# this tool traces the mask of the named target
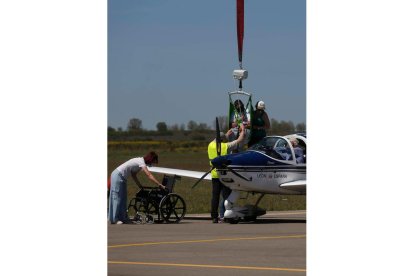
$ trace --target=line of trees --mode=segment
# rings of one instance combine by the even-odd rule
[[[192,131],[199,131],[212,130],[211,126],[210,126],[205,123],[198,123],[192,120],[190,120],[187,125],[183,124],[178,124],[168,125],[164,122],[158,122],[156,125],[157,132],[161,133],[171,131],[175,132],[176,131],[183,131],[187,130]],[[149,131],[142,127],[142,121],[138,118],[133,118],[128,121],[126,132],[142,132]],[[108,128],[108,132],[122,132],[125,131],[121,128],[116,129],[110,126]]]
[[[119,140],[125,137],[134,138],[132,137],[142,136],[146,137],[151,136],[175,136],[173,135],[189,136],[195,140],[204,140],[202,134],[214,134],[215,128],[215,121],[210,125],[203,123],[198,123],[192,120],[191,120],[185,125],[184,123],[180,124],[167,125],[165,122],[158,122],[156,125],[156,130],[147,130],[142,127],[142,121],[138,118],[131,118],[128,123],[126,131],[121,128],[116,129],[110,126],[108,128],[108,139],[110,140],[114,139]],[[285,135],[293,133],[306,132],[306,123],[301,123],[295,124],[291,121],[279,121],[272,118],[270,121],[271,125],[271,129],[267,131],[267,135]],[[223,131],[227,130],[228,126],[227,116],[219,116],[218,118],[220,129]]]

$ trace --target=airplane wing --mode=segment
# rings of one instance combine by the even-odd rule
[[[279,186],[282,188],[299,192],[306,193],[306,180],[296,180],[298,181],[294,181],[282,184]]]
[[[193,178],[199,179],[206,173],[204,172],[195,171],[176,169],[159,167],[154,167],[150,166],[152,167],[147,167],[151,172],[168,174],[175,175],[183,176]],[[211,180],[211,173],[210,173],[203,179],[207,180]]]

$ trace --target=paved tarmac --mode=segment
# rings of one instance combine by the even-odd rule
[[[140,224],[114,225],[108,224],[108,275],[195,275],[199,276],[210,275],[306,275],[306,211],[286,211],[282,212],[269,212],[264,216],[258,218],[256,222],[241,222],[237,224],[222,223],[213,225],[208,214],[194,215],[188,215],[179,224]]]

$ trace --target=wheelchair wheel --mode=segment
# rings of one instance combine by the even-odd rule
[[[146,214],[146,223],[149,223],[160,222],[160,219],[158,206],[157,202],[153,201],[154,200],[149,200],[148,203],[145,214]]]
[[[151,200],[148,200],[150,201],[134,198],[129,202],[128,211],[127,209],[129,219],[141,223],[150,223],[159,222],[160,220],[158,205],[155,201]]]
[[[176,194],[172,193],[171,193],[162,198],[162,199],[159,206],[159,210],[161,217],[165,222],[170,223],[172,222],[177,223],[185,216],[186,210],[186,206],[185,202],[182,197]]]
[[[136,216],[139,211],[140,202],[136,199],[138,198],[132,198],[128,206],[127,213],[129,219],[134,220],[136,219]]]

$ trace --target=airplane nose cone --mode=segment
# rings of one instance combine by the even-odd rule
[[[219,168],[223,168],[227,166],[232,162],[229,160],[224,156],[219,156],[212,160],[212,163],[214,167]]]

